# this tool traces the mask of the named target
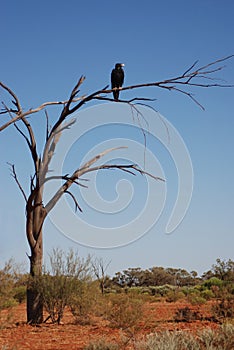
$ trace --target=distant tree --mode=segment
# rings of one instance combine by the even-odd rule
[[[125,270],[121,272],[116,273],[112,280],[113,282],[122,287],[149,286],[162,286],[168,284],[168,285],[185,286],[192,285],[196,284],[197,278],[197,272],[194,271],[190,273],[183,269],[169,268],[158,267],[154,267],[144,270],[138,267],[139,268],[130,268]]]
[[[183,269],[171,268],[167,268],[166,270],[171,276],[173,281],[172,284],[176,286],[185,286],[192,285],[193,283],[193,277],[187,270]]]
[[[226,261],[227,260],[222,260],[218,258],[217,260],[216,258],[216,264],[213,264],[211,269],[203,273],[202,278],[202,280],[207,280],[213,277],[216,277],[221,280],[224,281],[234,282],[234,261],[233,261],[230,259]]]
[[[102,258],[95,258],[91,263],[94,274],[97,279],[99,283],[100,289],[102,294],[104,294],[106,284],[109,279],[106,273],[107,270],[110,264],[110,261],[107,263],[106,264]]]
[[[162,267],[153,267],[148,270],[151,272],[151,281],[150,285],[153,286],[159,286],[167,284],[173,284],[174,280],[173,276],[169,273],[168,273],[166,269]]]
[[[151,278],[151,275],[148,270],[145,271],[138,267],[136,268],[129,268],[125,270],[122,272],[117,272],[113,278],[112,277],[112,282],[117,285],[121,287],[133,287],[140,286],[149,285]]]
[[[123,273],[125,277],[125,285],[129,286],[127,287],[139,286],[140,284],[140,275],[142,271],[141,268],[137,267],[138,268],[130,268],[126,270],[123,271]]]
[[[194,270],[190,272],[191,280],[190,284],[192,285],[196,285],[196,284],[201,282],[201,278],[198,277],[198,275],[197,271],[194,271]]]
[[[113,278],[112,277],[112,281],[113,285],[116,285],[120,287],[124,287],[126,286],[125,282],[125,278],[124,274],[120,272],[116,272]]]
[[[212,265],[212,269],[214,276],[224,281],[230,281],[234,282],[234,261],[233,261],[230,259],[227,261],[219,259],[216,259],[216,264],[214,264]]]
[[[159,178],[141,169],[134,164],[106,164],[96,165],[97,160],[102,159],[105,155],[113,150],[109,149],[97,155],[79,167],[75,164],[71,174],[56,174],[52,176],[49,174],[51,161],[62,133],[73,125],[74,120],[68,118],[81,109],[84,105],[92,101],[107,101],[116,103],[116,101],[108,96],[113,93],[113,89],[108,89],[108,85],[89,94],[84,96],[79,95],[80,89],[85,79],[82,75],[71,92],[68,99],[64,101],[54,101],[46,102],[36,108],[32,108],[24,110],[18,97],[12,89],[2,82],[0,82],[0,87],[9,95],[11,103],[2,102],[3,107],[0,112],[0,114],[8,116],[9,120],[4,123],[0,126],[0,132],[13,124],[16,130],[22,137],[26,144],[33,163],[33,172],[29,178],[29,191],[25,191],[17,175],[15,165],[11,164],[12,175],[22,194],[25,201],[26,215],[26,235],[30,249],[30,273],[32,277],[40,276],[42,272],[43,256],[43,228],[45,220],[51,211],[64,194],[69,195],[74,202],[76,209],[82,211],[77,199],[70,190],[71,185],[82,185],[80,181],[85,174],[99,170],[118,169],[133,174],[139,173],[154,177],[155,179]],[[122,91],[136,89],[146,87],[156,87],[165,90],[178,92],[188,97],[202,108],[204,108],[187,88],[231,87],[231,85],[223,84],[213,78],[212,74],[221,70],[224,67],[219,65],[233,56],[229,56],[196,68],[197,61],[182,73],[175,77],[159,81],[128,86],[120,88]],[[49,118],[47,112],[45,111],[47,122],[45,130],[45,141],[42,152],[38,152],[38,142],[31,122],[28,117],[43,110],[50,106],[62,106],[62,110],[54,124],[49,129]],[[27,319],[29,323],[41,323],[43,320],[43,303],[40,294],[36,289],[28,288],[27,295]],[[57,192],[45,203],[44,196],[45,183],[59,179],[63,181],[62,186],[58,186]],[[121,103],[125,103],[136,109],[137,107],[134,102],[143,104],[151,100],[147,98],[134,97],[129,100],[117,100]]]

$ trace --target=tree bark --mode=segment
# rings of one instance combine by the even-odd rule
[[[40,293],[32,287],[28,287],[27,292],[27,323],[32,324],[39,324],[43,322],[43,302]]]
[[[38,324],[43,322],[43,302],[42,297],[38,288],[38,284],[36,280],[42,273],[42,261],[43,257],[42,236],[42,229],[39,235],[39,238],[35,246],[31,248],[31,256],[29,257],[30,261],[30,267],[31,283],[29,283],[27,290],[27,322],[30,324]]]
[[[43,225],[46,215],[45,210],[42,204],[42,192],[40,188],[32,194],[27,203],[26,209],[27,213],[26,226],[27,236],[31,252],[31,255],[29,256],[30,262],[30,270],[31,280],[28,286],[27,291],[27,322],[31,324],[38,324],[43,322],[43,302],[42,297],[38,288],[37,278],[41,276],[42,272],[43,260],[43,246],[42,229]]]

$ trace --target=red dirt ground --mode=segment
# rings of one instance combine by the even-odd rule
[[[1,349],[14,350],[22,350],[26,349],[35,350],[62,350],[66,349],[73,350],[81,350],[92,341],[100,339],[104,339],[111,342],[121,342],[123,335],[123,331],[109,327],[108,322],[100,318],[95,318],[90,325],[76,325],[68,310],[63,319],[63,324],[59,325],[52,324],[48,322],[37,326],[31,326],[26,324],[26,308],[25,304],[21,304],[9,311],[3,310],[0,315],[0,345]],[[164,302],[150,303],[145,303],[144,320],[140,323],[135,332],[135,337],[139,337],[143,335],[157,331],[168,330],[185,330],[195,332],[200,329],[207,328],[217,328],[218,324],[208,321],[178,322],[173,322],[173,317],[177,309],[185,307],[187,305],[195,311],[199,311],[204,317],[210,317],[209,313],[210,307],[209,303],[201,306],[191,307],[192,306],[182,302],[168,303]],[[125,345],[123,349],[132,349],[131,345]]]

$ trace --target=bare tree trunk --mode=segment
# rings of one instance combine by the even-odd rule
[[[34,282],[36,278],[41,275],[42,271],[42,267],[43,251],[41,243],[42,243],[42,231],[40,234],[40,244],[38,241],[35,247],[31,247],[30,266],[31,283],[29,285],[27,289],[27,322],[31,324],[38,324],[43,322],[43,302],[40,293],[37,289],[37,283]]]
[[[29,283],[27,290],[27,322],[31,324],[38,324],[43,322],[43,304],[42,297],[38,289],[38,284],[34,281],[42,274],[43,256],[43,246],[42,229],[43,225],[46,215],[45,210],[42,204],[42,193],[40,188],[39,190],[35,191],[37,193],[32,193],[28,201],[26,209],[27,211],[27,224],[26,228],[28,241],[30,246],[31,254],[29,258],[30,260],[30,267],[31,283]]]

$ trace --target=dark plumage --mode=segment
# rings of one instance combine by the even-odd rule
[[[116,63],[115,67],[112,71],[111,76],[111,85],[112,89],[117,88],[121,88],[123,84],[124,80],[124,72],[122,68],[125,65],[121,63]],[[118,101],[119,95],[119,90],[115,90],[117,91],[113,91],[113,96],[116,101]]]

